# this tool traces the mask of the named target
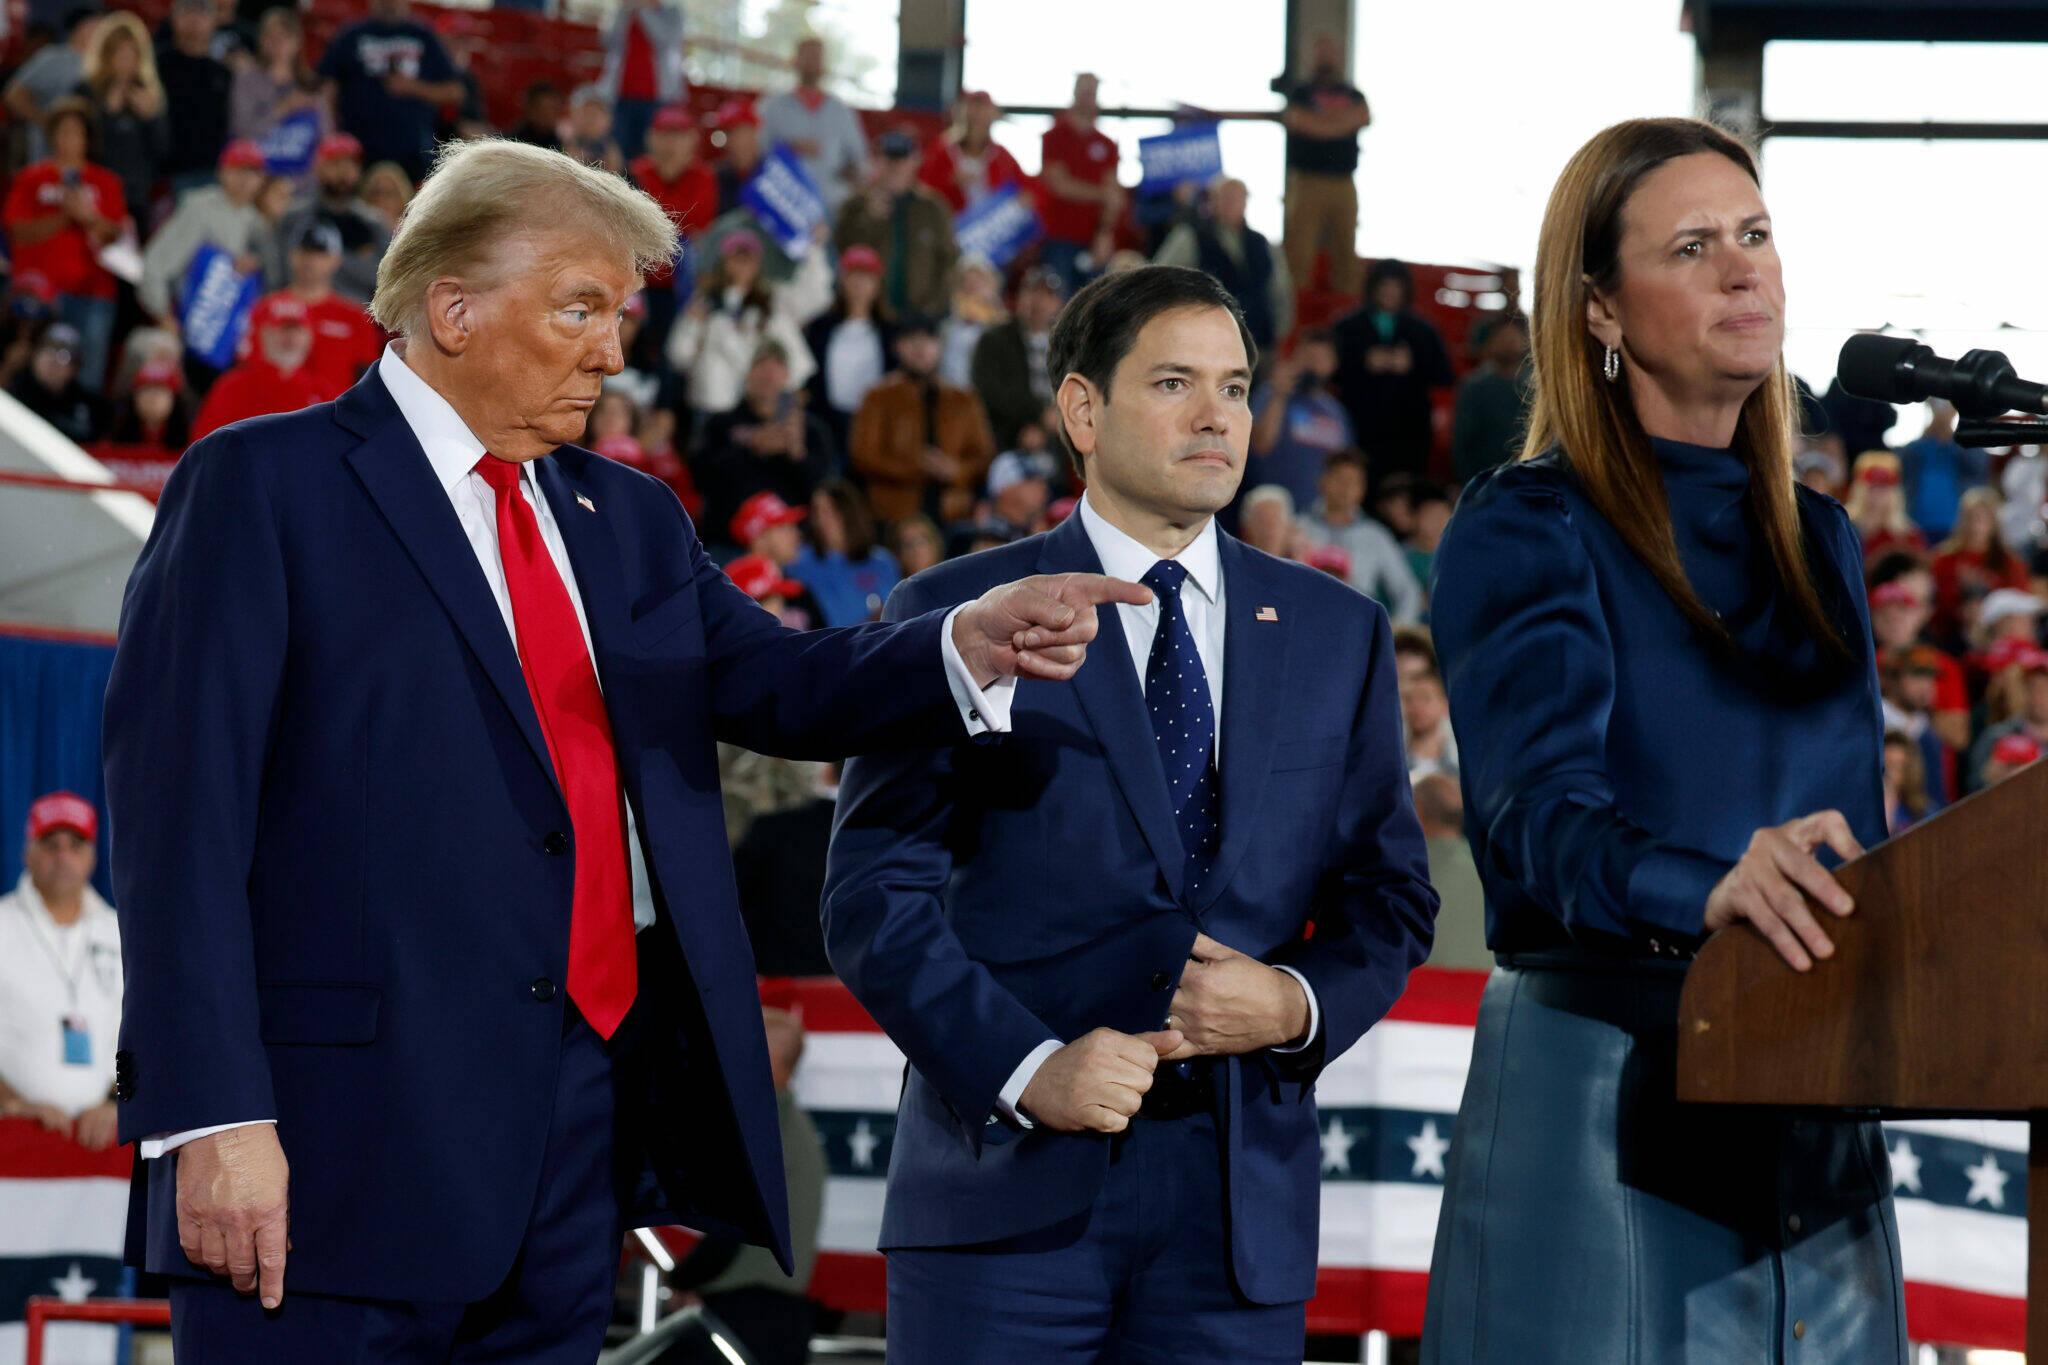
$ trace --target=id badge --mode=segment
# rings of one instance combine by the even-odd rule
[[[65,1065],[88,1066],[92,1065],[92,1047],[91,1038],[84,1019],[76,1016],[68,1016],[61,1020],[63,1061]]]

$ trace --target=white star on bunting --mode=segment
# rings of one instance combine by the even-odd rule
[[[1901,1134],[1896,1147],[1889,1152],[1892,1171],[1893,1190],[1903,1189],[1913,1193],[1920,1193],[1922,1189],[1920,1177],[1921,1159],[1913,1150],[1908,1139]]]
[[[2011,1174],[2000,1167],[1991,1153],[1987,1152],[1979,1165],[1966,1168],[1964,1173],[1970,1178],[1970,1188],[1966,1197],[1966,1204],[1976,1204],[1981,1200],[1991,1208],[2002,1209],[2005,1205],[2004,1188]]]
[[[1346,1130],[1340,1118],[1332,1117],[1321,1137],[1324,1170],[1349,1174],[1351,1168],[1349,1153],[1357,1139]]]
[[[873,1132],[867,1120],[863,1118],[858,1121],[854,1130],[848,1135],[847,1142],[854,1166],[858,1170],[872,1170],[874,1163],[874,1154],[881,1141]]]
[[[1451,1143],[1439,1135],[1435,1121],[1427,1119],[1419,1135],[1406,1140],[1406,1144],[1415,1155],[1411,1175],[1417,1177],[1432,1175],[1440,1180],[1446,1177],[1443,1159]]]
[[[97,1285],[97,1281],[83,1276],[80,1263],[72,1262],[65,1276],[52,1280],[51,1284],[64,1303],[79,1303],[87,1300]]]

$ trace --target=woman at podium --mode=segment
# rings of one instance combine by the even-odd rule
[[[1907,1347],[1887,1155],[1875,1124],[1791,1119],[1777,1112],[1676,1103],[1676,1028],[1683,975],[1697,945],[1715,931],[1763,933],[1796,971],[1833,952],[1801,889],[1835,915],[1854,908],[1825,868],[1886,836],[1880,704],[1855,530],[1838,504],[1793,482],[1795,399],[1781,358],[1785,305],[1780,265],[1750,152],[1707,123],[1659,118],[1609,127],[1574,155],[1549,199],[1535,267],[1535,398],[1523,458],[1470,483],[1437,555],[1431,614],[1460,748],[1471,844],[1488,896],[1488,940],[1499,966],[1487,986],[1455,1134],[1432,1269],[1423,1357],[1428,1363],[1904,1361]]]

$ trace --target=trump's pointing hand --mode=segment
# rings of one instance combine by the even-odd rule
[[[1140,585],[1099,574],[1075,573],[1030,577],[996,587],[963,609],[953,621],[953,642],[978,686],[986,686],[1006,676],[1061,680],[1071,678],[1084,661],[1086,645],[1097,635],[1097,606],[1120,602],[1143,606],[1153,600],[1150,590]]]

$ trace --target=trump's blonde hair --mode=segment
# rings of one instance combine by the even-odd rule
[[[378,269],[370,313],[388,331],[409,336],[422,328],[429,289],[436,280],[457,276],[488,286],[500,247],[508,240],[524,234],[574,233],[642,275],[671,259],[678,241],[677,227],[655,201],[621,177],[579,162],[563,153],[495,137],[448,144],[402,215]]]

